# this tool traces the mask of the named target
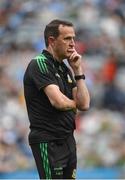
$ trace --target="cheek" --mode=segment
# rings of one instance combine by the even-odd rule
[[[59,46],[57,47],[60,51],[65,52],[66,52],[67,48],[67,46],[63,43],[57,45]]]
[[[68,47],[67,43],[63,43],[62,45],[62,49],[66,51],[67,51]]]

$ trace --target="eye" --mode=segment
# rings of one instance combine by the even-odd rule
[[[72,41],[75,41],[75,37],[65,37],[64,40],[70,41],[74,40]]]
[[[67,40],[70,40],[72,38],[70,37],[67,37],[63,39]]]

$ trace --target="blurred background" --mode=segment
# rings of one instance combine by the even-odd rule
[[[72,21],[76,28],[76,49],[83,57],[83,64],[86,76],[86,81],[91,97],[91,106],[89,112],[79,112],[76,118],[77,128],[75,132],[77,143],[78,165],[77,178],[120,178],[125,178],[125,1],[123,0],[48,0],[0,0],[0,179],[39,178],[35,168],[35,164],[28,144],[27,137],[29,130],[29,124],[23,94],[23,83],[22,83],[24,72],[29,61],[45,47],[43,36],[43,32],[46,24],[52,20],[58,18]]]

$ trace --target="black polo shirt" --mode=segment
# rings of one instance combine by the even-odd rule
[[[30,128],[31,130],[29,136],[29,141],[30,145],[32,143],[47,142],[51,140],[62,139],[66,138],[68,135],[72,133],[75,128],[75,112],[72,110],[63,111],[59,110],[52,106],[48,98],[44,92],[44,88],[49,85],[52,84],[59,86],[61,92],[71,99],[73,99],[72,94],[72,90],[76,85],[71,72],[64,62],[60,63],[58,61],[54,60],[52,56],[48,51],[44,50],[43,51],[43,52],[33,59],[30,62],[26,70],[24,77],[24,92],[25,98],[30,124]]]

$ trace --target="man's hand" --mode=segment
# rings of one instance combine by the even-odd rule
[[[73,70],[76,75],[84,73],[82,71],[82,69],[81,65],[82,67],[81,62],[81,55],[79,55],[75,49],[74,49],[73,53],[71,55],[68,60],[69,64]]]

